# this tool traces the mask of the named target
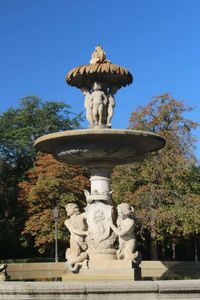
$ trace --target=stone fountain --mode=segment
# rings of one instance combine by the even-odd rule
[[[159,150],[165,146],[165,140],[160,136],[150,132],[130,130],[112,129],[111,121],[113,116],[115,104],[115,94],[121,87],[131,84],[133,80],[131,73],[126,69],[110,62],[101,46],[97,46],[93,54],[89,64],[76,67],[67,74],[66,80],[69,85],[79,88],[85,96],[84,104],[86,111],[86,117],[89,123],[89,129],[74,130],[54,133],[39,137],[35,143],[36,148],[42,152],[51,153],[55,159],[65,163],[78,164],[86,167],[90,173],[91,190],[85,191],[86,203],[85,212],[81,213],[76,203],[70,203],[66,205],[67,217],[65,224],[71,235],[70,240],[70,247],[66,252],[66,269],[62,280],[134,280],[141,261],[141,254],[136,250],[134,210],[128,203],[122,203],[115,208],[112,201],[111,176],[112,171],[115,166],[140,161],[150,152]]]

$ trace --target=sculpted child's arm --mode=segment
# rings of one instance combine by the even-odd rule
[[[112,229],[117,235],[121,237],[122,236],[126,234],[133,228],[134,222],[132,219],[130,223],[130,221],[128,222],[124,222],[124,225],[122,229],[118,229],[115,225],[111,223],[111,225],[110,225]]]
[[[104,105],[107,105],[108,101],[108,100],[107,96],[103,93],[102,95],[103,97],[103,101]]]
[[[119,236],[120,236],[120,232],[122,232],[112,223],[111,222],[110,226],[114,232],[115,233]]]
[[[70,223],[67,219],[64,223],[66,227],[67,227],[71,234],[72,233],[82,236],[83,235],[87,235],[87,231],[82,231],[84,230],[77,229],[71,224]]]

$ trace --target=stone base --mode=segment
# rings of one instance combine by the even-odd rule
[[[167,300],[195,300],[200,299],[200,287],[199,280],[167,280],[165,281],[143,281],[139,282],[127,281],[113,281],[109,282],[105,281],[79,282],[72,281],[64,282],[0,282],[0,300],[53,300],[57,299],[62,300],[103,300]]]
[[[84,267],[80,269],[79,273],[74,273],[67,271],[66,270],[62,276],[62,281],[74,281],[72,280],[79,281],[105,281],[110,280],[108,281],[125,280],[137,280],[141,279],[141,269],[139,268],[133,268],[132,263],[132,261],[124,260],[99,260],[95,261],[89,261],[88,264],[88,269],[84,268]]]

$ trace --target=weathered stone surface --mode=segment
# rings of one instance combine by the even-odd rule
[[[133,300],[131,299],[144,300],[146,299],[151,300],[157,299],[162,300],[170,300],[174,299],[187,300],[185,299],[195,300],[200,299],[200,280],[192,280],[184,281],[156,281],[155,282],[149,281],[145,282],[121,281],[112,281],[108,282],[104,281],[92,282],[37,282],[4,282],[0,283],[0,300],[43,300],[53,300],[57,299],[64,300],[82,300],[80,299],[89,300]]]
[[[88,249],[87,251],[89,255],[91,250],[95,250],[96,253],[101,253],[102,250],[103,252],[104,253],[110,253],[110,249],[114,249],[114,243],[116,239],[115,235],[111,232],[111,228],[112,206],[108,204],[105,204],[99,201],[95,202],[89,205],[85,208],[88,227],[88,232],[87,239]]]
[[[133,207],[126,203],[122,203],[117,206],[118,217],[117,220],[117,226],[115,226],[112,222],[110,226],[114,232],[114,233],[118,235],[119,244],[119,248],[117,252],[117,255],[118,259],[131,260],[137,265],[141,264],[142,257],[141,255],[136,249],[135,224],[134,211]]]
[[[81,130],[74,130],[54,133],[42,136],[36,140],[35,145],[37,149],[43,152],[50,153],[58,160],[68,163],[84,165],[88,167],[92,166],[92,164],[99,165],[103,163],[109,164],[113,166],[120,164],[130,163],[136,161],[142,160],[147,153],[161,149],[165,146],[165,140],[160,136],[149,132],[132,130],[110,129],[83,129]]]
[[[115,64],[113,64],[108,60],[106,58],[106,54],[101,46],[97,46],[94,51],[92,55],[92,59],[90,60],[90,64],[85,65],[81,65],[72,69],[72,70],[67,73],[66,79],[67,83],[72,86],[76,86],[78,88],[86,88],[91,89],[95,81],[99,81],[109,86],[116,86],[120,87],[128,85],[132,83],[133,79],[132,74],[125,68]]]
[[[104,268],[95,269],[94,268],[90,269],[81,269],[80,273],[76,274],[70,273],[64,273],[62,276],[62,281],[73,281],[78,282],[83,281],[88,282],[103,281],[107,280],[108,281],[123,281],[132,280],[132,281],[136,280],[138,271],[140,269],[135,269],[131,268],[127,269],[113,268],[108,269]]]
[[[142,261],[140,266],[143,279],[144,278],[156,278],[171,279],[175,277],[180,279],[185,277],[196,278],[196,279],[200,278],[200,263],[191,262],[165,261]],[[61,278],[63,273],[65,262],[53,263],[48,263],[22,263],[8,264],[7,271],[12,280],[47,280],[52,280],[55,278]],[[95,254],[96,260],[96,268],[98,268],[99,260],[103,269],[105,263],[102,263],[102,259],[97,259],[97,254]],[[122,262],[125,268],[130,267],[130,263],[126,260],[123,260]],[[107,260],[105,267],[112,262]],[[116,259],[117,263],[121,263],[121,261]],[[93,263],[92,258],[89,263]],[[111,258],[114,259],[114,257]]]
[[[67,214],[69,218],[66,219],[64,223],[70,233],[70,246],[66,251],[67,266],[69,270],[74,272],[78,270],[82,263],[86,260],[88,255],[87,254],[86,249],[87,251],[88,246],[86,242],[87,230],[87,226],[85,213],[80,213],[78,206],[74,203],[68,203],[65,207]]]
[[[93,89],[91,90],[86,89],[88,88],[82,88],[81,90],[85,96],[84,106],[86,110],[86,117],[89,123],[89,127],[92,128],[111,128],[111,123],[112,117],[114,113],[115,102],[115,98],[114,96],[118,89],[117,85],[112,87],[113,88],[105,88],[102,84],[98,82],[94,82]]]

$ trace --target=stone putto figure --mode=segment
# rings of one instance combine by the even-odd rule
[[[115,226],[112,222],[111,226],[112,230],[118,235],[119,243],[119,250],[117,251],[117,255],[118,259],[126,259],[131,260],[136,264],[138,265],[141,261],[141,254],[137,251],[136,250],[136,244],[135,231],[134,233],[135,227],[135,222],[134,217],[133,215],[134,211],[133,207],[126,203],[122,203],[117,206],[118,217],[117,220],[117,226]]]
[[[94,127],[94,123],[93,112],[92,113],[93,109],[93,103],[91,94],[89,90],[90,89],[84,88],[81,89],[81,90],[85,96],[84,106],[86,110],[86,117],[90,125],[89,127],[93,128]]]
[[[99,82],[94,82],[92,91],[91,91],[87,88],[81,88],[81,90],[85,96],[85,99],[84,106],[86,110],[86,117],[90,125],[88,126],[91,128],[98,127],[102,128],[103,127],[111,128],[111,120],[113,116],[115,104],[115,98],[114,96],[119,88],[118,86],[113,86],[109,88],[107,93],[107,88],[103,83]]]
[[[114,86],[112,86],[109,91],[108,96],[107,94],[108,102],[107,109],[107,113],[106,126],[110,128],[111,126],[111,120],[113,116],[114,112],[115,102],[115,98],[114,96],[119,88],[120,87]]]
[[[80,213],[80,211],[76,203],[70,203],[65,206],[65,207],[67,214],[69,218],[65,220],[64,224],[66,226],[70,233],[70,248],[67,249],[66,252],[67,265],[70,271],[75,272],[78,270],[82,262],[87,259],[87,254],[86,252],[87,248],[87,244],[85,240],[85,239],[87,235],[87,227],[85,213]]]
[[[95,124],[96,125],[100,125],[98,126],[103,127],[104,124],[105,126],[105,119],[107,110],[107,106],[108,100],[106,95],[104,91],[103,90],[103,85],[99,82],[95,82],[93,86],[93,91],[91,95],[92,107],[92,114]]]

